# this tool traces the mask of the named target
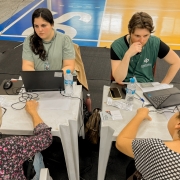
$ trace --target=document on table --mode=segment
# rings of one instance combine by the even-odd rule
[[[171,88],[173,87],[173,84],[162,84],[158,82],[153,82],[151,83],[137,83],[137,84],[141,89],[143,92],[147,92],[152,91],[164,89]]]
[[[119,120],[123,119],[121,114],[119,110],[114,110],[110,111],[100,112],[101,121],[102,120]]]
[[[68,110],[70,105],[71,99],[71,97],[65,97],[60,94],[60,92],[56,91],[48,92],[50,91],[46,92],[39,93],[39,109],[53,109]]]
[[[175,107],[177,106],[172,106],[174,107],[169,107],[162,110],[162,111],[168,121],[176,112],[178,112],[177,108]],[[179,108],[180,108],[180,107],[179,106]]]

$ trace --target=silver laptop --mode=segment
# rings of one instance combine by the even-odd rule
[[[47,91],[63,91],[64,89],[64,79],[63,70],[51,70],[49,71],[20,71],[20,72],[22,79],[26,92],[30,92]]]
[[[168,107],[180,105],[180,90],[175,87],[166,89],[162,90],[158,90],[149,92],[144,92],[143,94],[148,100],[156,109],[160,109]]]

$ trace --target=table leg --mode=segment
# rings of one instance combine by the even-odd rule
[[[69,120],[69,125],[61,125],[59,126],[61,139],[64,152],[67,169],[69,180],[79,180],[79,161],[78,146],[78,142],[77,125],[77,121]]]
[[[100,140],[100,148],[99,153],[98,170],[98,180],[104,180],[105,176],[106,168],[107,168],[107,164],[109,157],[111,147],[113,139],[113,136],[114,130],[108,126],[104,127],[101,127]]]

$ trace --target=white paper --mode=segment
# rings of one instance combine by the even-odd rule
[[[101,112],[100,113],[101,120],[112,120],[112,116],[108,113],[103,111]]]
[[[162,111],[168,121],[177,111],[178,113],[178,111],[176,107],[177,106],[172,106],[174,107],[169,107],[162,110]]]
[[[71,97],[65,97],[61,95],[58,91],[53,91],[49,92],[50,91],[46,92],[39,93],[39,109],[55,109],[68,110],[70,105],[71,99]]]
[[[114,110],[110,111],[110,112],[113,120],[118,120],[123,119],[121,114],[119,110]]]
[[[117,107],[117,108],[129,111],[132,111],[133,105],[133,103],[131,106],[127,106],[127,104],[126,104],[124,99],[118,100],[113,100],[112,98],[108,97],[107,100],[107,105]]]
[[[137,84],[143,92],[147,92],[152,91],[164,89],[171,88],[173,87],[173,84],[162,84],[158,82],[152,82],[152,83],[138,83]],[[149,84],[152,86],[150,87],[151,86],[147,87],[144,87],[144,89],[141,85],[141,84],[145,84],[146,85],[147,84],[147,85],[148,86],[148,85]]]

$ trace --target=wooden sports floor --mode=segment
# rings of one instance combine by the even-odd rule
[[[155,32],[154,35],[160,37],[162,41],[166,42],[173,49],[180,50],[180,0],[174,0],[171,1],[167,0],[126,0],[128,1],[122,0],[107,0],[106,6],[103,19],[102,24],[99,46],[107,46],[109,47],[113,40],[118,38],[120,36],[127,34],[127,28],[129,20],[134,13],[142,11],[146,12],[152,16],[155,28]]]
[[[151,15],[154,21],[155,31],[154,35],[158,36],[174,50],[180,50],[180,0],[23,0],[25,1],[19,0],[14,1],[8,0],[0,2],[0,18],[8,15],[8,19],[2,19],[0,26],[0,40],[4,40],[23,41],[28,34],[32,32],[31,21],[31,15],[36,8],[43,7],[47,7],[52,11],[55,21],[55,28],[59,31],[68,34],[73,40],[73,41],[81,46],[91,46],[110,47],[111,44],[115,39],[128,33],[127,27],[130,17],[136,12],[144,11]]]

